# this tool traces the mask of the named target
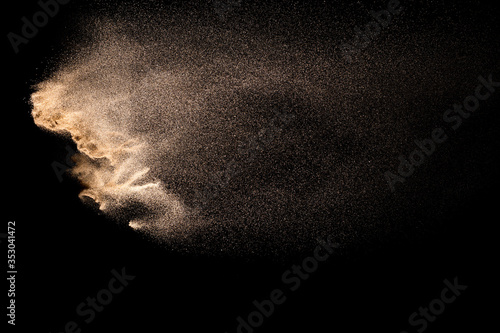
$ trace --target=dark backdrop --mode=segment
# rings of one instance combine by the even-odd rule
[[[64,161],[66,154],[64,140],[39,130],[32,122],[28,101],[32,84],[45,76],[44,69],[55,64],[63,33],[76,10],[94,10],[74,0],[61,8],[61,12],[15,55],[4,37],[4,89],[8,103],[4,109],[4,177],[3,233],[9,220],[16,220],[17,271],[16,296],[17,311],[15,331],[61,332],[68,321],[78,321],[83,332],[152,332],[236,332],[238,316],[246,317],[254,308],[251,301],[268,299],[271,290],[284,287],[280,277],[291,265],[300,263],[311,252],[297,253],[287,258],[214,256],[177,253],[155,243],[97,213],[93,208],[82,205],[78,198],[79,184],[67,177],[60,183],[51,166],[52,161]],[[461,143],[472,144],[472,150],[485,148],[492,152],[477,163],[490,178],[462,196],[445,199],[453,202],[438,216],[422,237],[391,235],[329,259],[295,292],[287,292],[287,300],[255,332],[348,332],[381,331],[388,332],[417,331],[407,323],[409,315],[439,296],[446,280],[457,280],[469,288],[428,327],[427,332],[469,332],[494,330],[498,311],[497,265],[498,181],[499,113],[498,97],[482,108],[481,115],[470,121],[457,140],[447,143],[460,153]],[[111,269],[122,270],[136,277],[91,323],[85,324],[75,312],[77,305],[107,286],[112,276]],[[35,0],[3,4],[4,35],[21,27],[20,18],[38,10]],[[481,1],[470,1],[461,6],[466,14],[491,19],[495,10]],[[433,21],[433,4],[438,3],[436,11],[447,6],[446,1],[415,5],[414,12],[425,20]],[[338,13],[349,12],[354,4],[338,3]],[[408,218],[426,219],[425,212],[409,211]],[[489,132],[487,139],[475,141],[477,132]],[[322,5],[309,1],[307,6]],[[469,156],[462,156],[460,161],[467,161]],[[375,6],[365,1],[365,7]]]

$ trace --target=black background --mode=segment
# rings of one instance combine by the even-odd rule
[[[236,316],[246,317],[253,309],[252,301],[267,299],[272,289],[285,288],[280,277],[292,264],[297,264],[312,253],[300,253],[284,259],[184,255],[155,244],[132,230],[107,219],[78,200],[79,185],[68,178],[59,183],[51,166],[52,161],[64,161],[66,141],[37,129],[30,117],[29,97],[32,84],[44,76],[43,69],[57,62],[57,50],[68,22],[82,6],[75,1],[60,8],[61,12],[15,55],[4,37],[4,89],[8,103],[4,108],[4,166],[3,233],[9,220],[16,220],[17,271],[16,298],[17,310],[15,331],[61,332],[68,321],[78,321],[83,332],[125,331],[138,332],[236,332]],[[478,149],[485,146],[496,153],[481,161],[481,167],[491,175],[487,184],[482,184],[457,199],[442,215],[434,217],[433,227],[425,231],[425,236],[390,237],[328,259],[296,292],[286,292],[287,300],[256,332],[348,332],[381,331],[388,332],[415,331],[408,323],[408,316],[440,295],[444,279],[455,279],[469,287],[434,323],[430,323],[427,332],[458,332],[487,331],[495,329],[498,312],[497,234],[498,212],[498,148],[500,142],[497,129],[500,122],[498,96],[484,107],[480,116],[470,121],[458,140],[447,143],[459,150],[461,142],[472,142],[478,130],[493,133],[488,141],[475,142]],[[77,305],[107,286],[113,268],[120,271],[122,267],[135,278],[92,323],[85,324],[75,311]],[[35,0],[11,4],[3,9],[4,33],[20,30],[20,17],[38,11]],[[493,8],[478,0],[463,4],[464,10],[473,8],[476,16],[494,15]],[[424,212],[410,211],[411,218],[429,218]],[[421,11],[427,20],[433,21],[432,11]]]

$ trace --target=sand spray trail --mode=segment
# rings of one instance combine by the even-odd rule
[[[353,234],[368,228],[363,212],[384,214],[389,196],[382,172],[404,148],[404,144],[422,136],[445,107],[441,96],[452,96],[472,72],[479,74],[482,54],[477,47],[464,52],[460,70],[453,70],[454,58],[433,57],[433,53],[452,54],[456,48],[473,46],[478,41],[464,36],[454,41],[433,31],[409,36],[397,22],[364,52],[357,63],[349,64],[332,49],[342,41],[334,34],[328,42],[296,38],[284,30],[261,31],[211,21],[206,17],[143,13],[137,8],[132,16],[91,18],[83,27],[85,44],[74,39],[66,56],[49,76],[35,86],[31,99],[33,121],[43,129],[72,139],[78,150],[71,173],[82,184],[81,199],[94,201],[105,214],[160,239],[181,238],[195,247],[230,252],[252,253],[256,245],[283,252],[335,229],[340,242],[347,242]],[[217,175],[231,164],[239,170],[202,211],[196,209],[196,195],[210,187]],[[275,132],[265,146],[254,143],[276,118],[276,110],[293,110],[295,120]],[[253,143],[258,149],[251,161],[245,157]],[[406,39],[399,39],[398,30]]]

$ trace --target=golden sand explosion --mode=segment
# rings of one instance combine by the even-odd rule
[[[136,203],[153,212],[158,212],[172,220],[182,217],[183,210],[178,198],[164,189],[159,181],[151,175],[145,161],[152,148],[144,138],[129,131],[134,120],[131,116],[131,101],[136,97],[129,84],[134,80],[126,74],[129,70],[123,67],[132,63],[122,63],[123,58],[113,59],[114,67],[104,59],[91,58],[82,61],[76,66],[71,66],[49,79],[37,85],[31,97],[33,119],[37,126],[64,136],[69,136],[75,143],[79,153],[73,157],[75,164],[71,172],[81,183],[85,189],[80,194],[80,198],[89,197],[97,204],[102,211],[111,213],[130,203]],[[140,222],[134,222],[133,227],[138,229]],[[124,71],[119,77],[115,74]],[[107,52],[114,51],[108,48]]]
[[[367,226],[367,215],[373,220],[391,210],[392,201],[383,174],[405,148],[404,144],[427,135],[433,118],[442,114],[447,105],[439,102],[443,95],[455,96],[457,83],[466,82],[467,71],[442,71],[445,59],[451,67],[454,61],[430,55],[422,45],[431,45],[441,54],[470,49],[463,63],[478,74],[481,63],[473,37],[450,42],[432,31],[412,34],[400,39],[396,27],[364,51],[357,63],[349,64],[332,50],[350,29],[336,29],[327,42],[315,39],[316,33],[277,19],[276,30],[257,25],[245,28],[238,21],[227,25],[211,22],[209,15],[191,16],[167,10],[156,14],[129,7],[122,16],[92,18],[88,24],[81,24],[85,38],[74,38],[67,51],[50,75],[35,86],[31,99],[33,120],[38,127],[71,139],[78,150],[71,173],[84,187],[79,197],[93,200],[104,213],[158,239],[180,241],[205,250],[254,253],[256,244],[274,253],[290,251],[308,242],[315,242],[316,235],[335,232],[345,240],[357,232],[375,235],[376,223]],[[285,126],[275,123],[277,114],[293,109],[294,119]],[[200,210],[196,208],[198,192],[207,198],[207,205]]]

